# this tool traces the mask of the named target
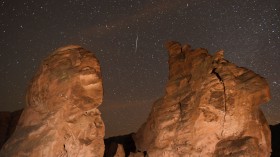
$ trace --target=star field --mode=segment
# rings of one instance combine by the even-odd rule
[[[94,53],[100,61],[103,79],[104,91],[104,101],[100,108],[106,127],[106,136],[118,135],[136,131],[145,120],[150,111],[153,102],[163,95],[168,74],[167,53],[163,45],[167,40],[174,40],[183,43],[189,43],[193,48],[202,47],[207,48],[211,54],[221,49],[225,49],[225,58],[239,66],[249,68],[267,79],[271,88],[272,100],[268,103],[261,106],[270,124],[280,123],[280,0],[234,0],[230,1],[220,0],[138,0],[110,0],[106,1],[88,0],[35,0],[0,0],[0,99],[0,110],[15,110],[25,107],[25,91],[32,77],[43,58],[57,48],[71,44],[80,45]]]

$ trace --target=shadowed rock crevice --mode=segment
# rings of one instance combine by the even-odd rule
[[[111,137],[104,140],[105,144],[105,150],[104,157],[111,157],[115,155],[119,146],[121,145],[122,146],[124,151],[125,157],[127,157],[131,154],[129,153],[135,153],[136,151],[135,143],[134,142],[133,137],[135,134],[136,133],[131,133],[131,134],[120,136]]]
[[[216,76],[219,80],[219,81],[223,82],[223,81],[220,75],[216,72],[216,68],[214,68],[211,73],[211,74],[215,74]]]
[[[220,73],[216,72],[216,68],[214,68],[211,73],[214,74],[215,74],[215,75],[219,80],[223,87],[223,92],[224,108],[224,114],[222,123],[222,127],[221,136],[223,136],[223,133],[225,129],[224,126],[226,120],[227,108],[227,103],[226,88],[224,82],[222,78],[219,74]]]

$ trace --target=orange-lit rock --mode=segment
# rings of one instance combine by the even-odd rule
[[[25,107],[14,133],[1,150],[0,157],[7,157],[23,156],[34,157],[72,157],[76,156],[87,157],[102,157],[104,152],[104,144],[103,140],[104,134],[104,125],[100,115],[100,111],[96,108],[102,103],[103,94],[103,90],[99,63],[95,56],[86,50],[78,46],[67,46],[57,50],[43,61],[37,73],[30,84],[27,94],[27,104]]]
[[[129,157],[146,157],[144,153],[140,152],[136,152],[136,153],[131,152],[129,155]]]
[[[213,56],[209,54],[206,49],[198,49],[192,50],[189,45],[182,46],[176,42],[170,42],[166,44],[169,53],[169,80],[166,86],[166,95],[154,103],[152,110],[147,120],[137,132],[135,139],[137,149],[143,152],[147,151],[149,157],[162,157],[201,156],[205,157],[220,156],[254,156],[269,157],[271,150],[271,140],[269,127],[265,118],[259,107],[260,104],[269,101],[270,97],[269,87],[265,79],[251,71],[247,69],[236,66],[223,58],[223,51],[219,51]]]

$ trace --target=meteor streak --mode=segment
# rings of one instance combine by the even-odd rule
[[[136,38],[135,45],[135,54],[137,52],[138,44],[138,33]]]

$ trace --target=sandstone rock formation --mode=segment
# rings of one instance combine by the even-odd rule
[[[16,127],[18,121],[22,112],[22,109],[13,112],[3,111],[0,112],[0,149],[1,149],[3,145],[8,139],[14,131]]]
[[[209,54],[206,49],[198,49],[192,50],[189,45],[182,46],[176,42],[168,42],[166,46],[169,52],[169,80],[166,86],[166,95],[154,103],[152,110],[147,120],[138,131],[135,138],[136,148],[142,152],[147,151],[149,157],[189,157],[201,156],[205,157],[222,156],[253,156],[266,157],[270,156],[271,148],[270,130],[266,120],[262,112],[259,107],[260,104],[269,101],[270,97],[269,87],[265,79],[251,71],[247,69],[236,66],[223,58],[223,51],[219,51],[213,56]]]
[[[87,157],[102,157],[104,152],[104,144],[103,140],[104,134],[104,125],[100,115],[100,111],[96,108],[102,103],[103,92],[100,68],[99,63],[95,56],[86,50],[78,46],[67,46],[57,50],[43,61],[28,90],[27,95],[27,104],[25,107],[14,133],[1,150],[0,155],[2,157],[28,156],[29,157],[72,157],[76,156]]]

